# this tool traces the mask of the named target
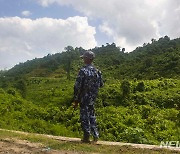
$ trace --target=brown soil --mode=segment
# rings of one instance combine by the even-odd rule
[[[53,150],[47,147],[45,147],[41,144],[37,143],[32,143],[26,140],[20,140],[9,138],[5,139],[1,139],[0,142],[0,153],[3,154],[72,154],[72,152],[68,152],[64,151]]]
[[[6,138],[4,139],[0,139],[0,154],[2,153],[3,154],[34,154],[39,153],[44,154],[48,153],[49,154],[72,154],[79,153],[74,151],[55,150],[51,149],[40,143],[32,143],[26,140],[22,140],[14,138]],[[137,144],[128,143],[114,142],[103,141],[99,141],[95,144],[100,145],[105,145],[109,146],[110,145],[114,145],[118,146],[123,147],[123,146],[136,149],[146,149],[158,151],[159,150],[168,149],[173,153],[180,153],[180,148],[172,148],[174,147],[168,148],[160,148],[160,146],[156,145]],[[33,135],[47,137],[47,139],[49,138],[61,141],[62,142],[70,142],[81,143],[80,139],[78,138],[73,138],[58,136],[47,135],[41,134],[35,134]],[[17,131],[8,130],[0,129],[8,132],[13,132],[26,135],[31,134],[29,133]]]

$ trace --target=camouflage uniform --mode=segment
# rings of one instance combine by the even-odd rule
[[[84,133],[85,134],[90,135],[90,132],[94,137],[98,138],[99,136],[99,135],[96,124],[96,119],[94,109],[94,105],[98,92],[99,87],[103,86],[102,75],[101,77],[101,72],[97,70],[94,66],[90,65],[86,65],[80,69],[74,88],[74,99],[79,101],[80,103],[80,118],[82,129]]]

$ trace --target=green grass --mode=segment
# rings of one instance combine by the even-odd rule
[[[33,143],[39,143],[43,144],[44,147],[52,149],[61,151],[86,153],[108,153],[106,154],[115,153],[126,153],[130,154],[135,153],[155,154],[170,153],[177,153],[179,152],[172,151],[165,149],[156,149],[158,150],[152,149],[154,150],[146,149],[140,149],[134,148],[130,146],[121,146],[99,145],[87,144],[83,144],[79,142],[70,142],[60,141],[43,136],[32,134],[22,134],[14,132],[8,132],[4,130],[0,130],[0,140],[3,141],[3,139],[8,138],[14,139],[25,140],[29,141]]]
[[[180,84],[180,80],[174,79],[161,79],[153,80],[133,80],[129,81],[131,84],[131,91],[128,97],[126,98],[122,96],[121,80],[107,82],[103,88],[99,90],[99,95],[96,102],[96,110],[97,122],[101,140],[116,141],[134,143],[154,144],[158,145],[161,141],[172,140],[180,141],[180,137],[178,136],[180,129],[180,113],[179,109],[180,95],[179,90]],[[73,88],[74,81],[68,81],[63,78],[40,78],[36,77],[27,79],[27,98],[22,98],[18,91],[13,89],[7,90],[0,89],[0,128],[11,129],[30,132],[33,133],[39,133],[65,136],[78,137],[82,136],[81,126],[79,120],[79,110],[76,110],[73,114],[73,108],[69,106],[72,102]],[[136,88],[139,82],[144,82],[145,86],[144,91],[137,91]]]
[[[42,106],[48,106],[46,105],[52,104],[55,106],[65,106],[70,105],[71,102],[73,97],[73,86],[74,82],[73,81],[69,81],[63,78],[30,78],[28,81],[27,95],[26,99],[31,101],[36,104],[38,104]]]

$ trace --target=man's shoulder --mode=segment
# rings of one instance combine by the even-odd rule
[[[94,71],[98,74],[102,74],[100,73],[102,72],[93,65],[85,65],[87,66],[83,66],[80,70],[80,73],[85,73],[85,74],[89,72],[90,71]]]
[[[87,70],[85,66],[84,66],[80,68],[79,72],[79,76],[84,76],[86,74]]]
[[[96,68],[92,65],[86,65],[82,67],[81,67],[80,71],[87,71],[91,69],[92,69]]]
[[[81,67],[82,68],[78,71],[82,72],[85,72],[87,68],[85,67],[87,66],[85,66]]]

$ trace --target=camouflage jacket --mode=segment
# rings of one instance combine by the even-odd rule
[[[74,88],[74,100],[76,100],[80,102],[84,102],[84,101],[88,103],[89,104],[93,104],[97,96],[99,87],[102,87],[104,83],[103,82],[101,72],[98,70],[92,65],[87,65],[83,67],[80,70],[75,83]]]

